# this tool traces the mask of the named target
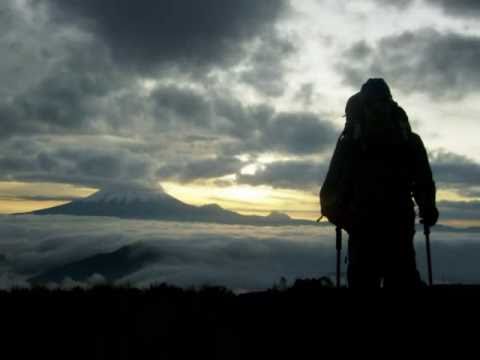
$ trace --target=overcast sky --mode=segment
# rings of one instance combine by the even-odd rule
[[[245,213],[282,210],[295,217],[317,217],[317,195],[335,142],[343,126],[345,102],[368,77],[384,77],[391,86],[394,97],[407,112],[414,130],[422,136],[430,156],[447,221],[477,223],[480,197],[480,149],[477,120],[480,116],[480,23],[480,2],[473,0],[367,0],[363,1],[317,0],[162,0],[91,0],[75,1],[53,0],[3,0],[0,5],[0,124],[0,212],[7,213],[49,206],[90,194],[97,189],[125,185],[160,186],[180,199],[195,204],[215,203]]]

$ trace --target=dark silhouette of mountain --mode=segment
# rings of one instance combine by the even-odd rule
[[[86,198],[75,200],[66,204],[29,213],[35,215],[64,215],[87,216],[101,216],[134,219],[199,222],[209,222],[225,224],[262,225],[314,225],[313,221],[292,219],[287,215],[276,212],[272,213],[268,216],[248,216],[224,209],[215,203],[203,206],[195,206],[184,203],[161,190],[155,190],[140,188],[117,188],[112,190],[101,190]]]
[[[60,283],[67,277],[75,281],[84,282],[94,275],[97,274],[101,275],[107,282],[111,283],[129,274],[141,269],[145,264],[153,262],[161,258],[161,254],[156,251],[152,251],[148,246],[137,244],[123,247],[113,252],[104,254],[99,254],[49,270],[28,280],[32,285],[45,284],[51,282]]]

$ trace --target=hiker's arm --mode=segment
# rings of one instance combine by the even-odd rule
[[[320,198],[327,192],[331,192],[332,187],[337,187],[342,178],[346,176],[346,165],[352,162],[350,158],[351,154],[351,141],[342,133],[338,140],[331,160],[329,166],[325,179],[324,184],[320,191]],[[338,191],[334,192],[338,195]]]
[[[426,224],[431,226],[435,224],[438,219],[438,211],[436,207],[436,188],[426,149],[420,137],[416,134],[412,134],[413,166],[413,196],[420,210],[420,216]]]
[[[332,223],[348,231],[352,225],[352,220],[351,211],[349,211],[349,207],[351,187],[350,185],[351,181],[352,147],[351,140],[341,134],[333,155],[330,164],[325,180],[320,191],[320,197],[321,213]]]

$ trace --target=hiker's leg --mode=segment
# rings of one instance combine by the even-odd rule
[[[414,237],[415,231],[413,226],[409,226],[408,228],[399,228],[394,232],[389,240],[391,245],[388,249],[388,253],[387,260],[385,264],[385,270],[384,287],[391,288],[415,288],[421,286],[421,281],[416,264],[416,257],[414,245]]]
[[[349,264],[348,269],[348,288],[380,288],[380,281],[381,279],[377,272],[371,270],[375,269],[356,265]]]
[[[347,275],[349,288],[380,288],[381,275],[378,263],[378,257],[371,245],[372,241],[367,235],[365,231],[358,231],[351,234],[348,246],[348,266]]]

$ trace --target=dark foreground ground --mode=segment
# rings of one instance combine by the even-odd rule
[[[389,359],[403,353],[413,358],[419,356],[420,347],[441,349],[445,355],[451,345],[455,343],[455,359],[468,344],[477,347],[480,324],[480,287],[451,286],[422,289],[408,293],[379,291],[366,293],[331,288],[319,281],[303,281],[288,289],[236,295],[224,288],[214,287],[197,290],[185,290],[164,285],[144,290],[125,288],[97,287],[89,290],[51,291],[40,288],[29,290],[16,290],[0,293],[0,346],[2,359],[214,359],[288,358],[293,359],[337,358],[352,352],[358,357],[378,353]]]

